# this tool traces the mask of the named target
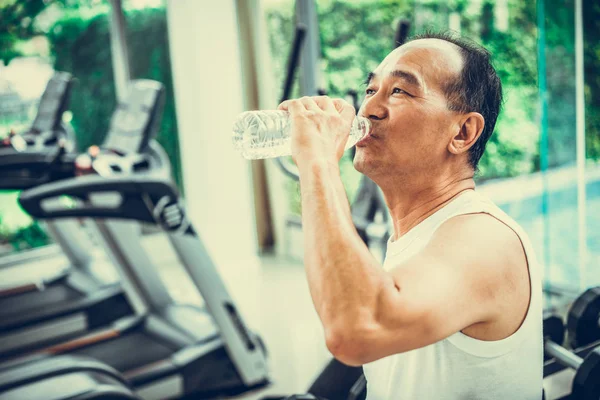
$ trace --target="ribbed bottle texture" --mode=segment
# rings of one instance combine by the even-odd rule
[[[259,159],[270,158],[291,155],[290,122],[288,111],[272,110],[267,111],[250,111],[242,113],[235,122],[233,129],[233,139],[234,147],[247,159]],[[370,123],[368,119],[361,117],[356,117],[353,122],[346,148],[347,149],[353,146],[364,137],[366,136],[370,128]]]

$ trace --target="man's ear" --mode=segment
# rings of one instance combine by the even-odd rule
[[[476,112],[472,112],[463,116],[459,122],[458,127],[458,132],[452,139],[448,146],[448,151],[457,155],[466,152],[474,145],[481,135],[484,129],[485,121],[482,115]]]

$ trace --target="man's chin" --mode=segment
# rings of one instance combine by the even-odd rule
[[[370,169],[369,164],[365,158],[357,153],[354,158],[353,163],[354,168],[359,172],[363,174],[367,175]]]

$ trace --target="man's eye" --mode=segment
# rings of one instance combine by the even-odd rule
[[[375,90],[370,88],[367,88],[365,91],[365,92],[367,95],[372,94],[376,93],[375,92]]]
[[[393,91],[394,94],[401,93],[407,94],[408,93],[403,90],[399,88],[394,88]]]

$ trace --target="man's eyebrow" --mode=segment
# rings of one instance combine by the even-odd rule
[[[413,74],[409,72],[400,70],[395,70],[390,73],[390,77],[391,76],[399,78],[406,80],[410,84],[420,87],[421,86],[418,78]],[[376,75],[374,72],[370,72],[364,82],[367,86]]]
[[[390,77],[391,76],[399,78],[406,80],[409,84],[420,87],[421,86],[418,78],[413,74],[409,72],[400,70],[395,70],[390,73]]]
[[[367,77],[363,83],[363,84],[367,85],[371,83],[369,82],[375,77],[375,73],[374,72],[370,72],[367,76]]]

